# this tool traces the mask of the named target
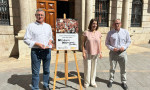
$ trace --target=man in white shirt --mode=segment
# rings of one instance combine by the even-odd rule
[[[120,69],[121,78],[122,86],[125,89],[123,90],[127,90],[128,86],[127,88],[126,79],[127,81],[126,76],[126,72],[127,56],[126,49],[128,48],[131,42],[130,36],[128,31],[122,28],[119,27],[121,27],[121,23],[120,19],[116,19],[115,21],[114,19],[114,30],[109,31],[106,38],[106,42],[105,43],[107,47],[110,51],[109,55],[110,65],[110,74],[109,83],[107,85],[109,88],[112,87],[112,84],[114,80],[114,76],[115,70],[117,63],[119,63]]]
[[[31,49],[31,60],[32,76],[32,90],[39,90],[39,74],[41,61],[42,59],[43,65],[43,86],[45,90],[50,90],[49,85],[50,66],[51,54],[51,50],[53,38],[52,37],[52,30],[50,25],[45,23],[44,24],[45,12],[43,10],[39,9],[37,9],[36,12],[35,16],[36,18],[36,22],[29,24],[27,28],[26,33],[24,37],[24,41]]]

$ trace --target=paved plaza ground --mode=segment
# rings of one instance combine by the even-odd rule
[[[147,44],[143,45],[134,45],[130,46],[130,47],[127,52],[128,52],[128,56],[127,73],[127,83],[129,90],[150,90],[150,44]],[[30,90],[31,82],[31,70],[30,65],[31,67],[30,59],[18,60],[14,58],[0,58],[0,90]],[[108,88],[107,85],[108,80],[109,76],[109,64],[108,51],[104,52],[102,53],[104,53],[104,57],[103,58],[98,60],[97,69],[97,73],[96,82],[98,86],[97,88],[90,87],[86,89],[87,90],[123,90],[121,86],[120,77],[119,65],[117,65],[117,67],[115,75],[115,81],[112,87],[113,88]],[[62,81],[57,81],[56,84],[56,90],[78,90],[80,89],[78,81],[78,79],[72,79],[67,81],[67,85],[65,88],[65,83],[62,79]],[[81,77],[82,86],[83,90],[85,90],[83,86],[84,79],[83,66],[82,52],[77,52],[77,55],[78,65]],[[69,73],[69,76],[77,76],[75,63],[73,60],[69,60],[68,69]],[[52,60],[50,68],[50,87],[52,90],[53,86],[53,82],[55,66],[55,60]],[[58,63],[58,69],[57,78],[64,77],[64,65],[63,61]],[[43,89],[42,86],[42,68],[41,66],[40,76],[41,80],[39,85],[41,90]],[[68,60],[69,58],[73,59],[73,55],[69,55]],[[62,59],[62,55],[60,55],[59,60]],[[52,57],[55,57],[53,54]]]

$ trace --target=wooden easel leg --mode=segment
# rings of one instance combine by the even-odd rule
[[[67,51],[65,49],[65,87],[67,85],[68,75],[68,60]]]
[[[73,50],[74,54],[75,60],[77,72],[78,74],[78,78],[80,86],[80,90],[82,90],[82,87],[80,75],[78,65],[76,56],[76,52],[74,51]]]
[[[56,57],[55,70],[54,81],[53,90],[55,90],[56,81],[57,71],[57,67],[58,61],[59,51],[57,51]]]

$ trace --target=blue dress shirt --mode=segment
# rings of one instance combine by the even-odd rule
[[[126,50],[130,44],[131,42],[130,36],[128,31],[124,29],[120,28],[120,30],[119,31],[115,30],[113,30],[109,31],[106,38],[105,45],[106,45],[108,49],[113,51],[114,48],[120,49],[122,47]]]

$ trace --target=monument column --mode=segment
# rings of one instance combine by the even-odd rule
[[[90,21],[93,17],[93,12],[94,14],[93,7],[94,7],[93,0],[85,0],[85,30],[89,29],[88,28],[89,23]]]
[[[15,37],[18,39],[19,56],[19,60],[25,59],[27,56],[30,56],[30,50],[26,44],[25,46],[25,43],[23,41],[24,36],[26,31],[26,29],[28,25],[29,24],[34,21],[33,20],[32,18],[35,18],[34,13],[35,15],[36,4],[36,0],[19,0],[20,4],[20,18],[21,24],[20,22],[21,28],[21,29],[18,34],[19,35]]]
[[[27,25],[30,23],[30,9],[29,0],[19,0],[20,4],[20,22],[21,20],[20,26],[21,24],[21,29],[18,34],[18,36],[16,36],[18,40],[22,40],[24,36]]]
[[[128,29],[128,24],[129,10],[129,0],[123,0],[123,4],[122,9],[123,7],[122,12],[122,28],[127,29]]]
[[[30,22],[30,9],[29,5],[30,7],[29,3],[30,5],[29,0],[19,0],[20,4],[20,12],[21,26],[21,30],[25,30],[27,26]]]

